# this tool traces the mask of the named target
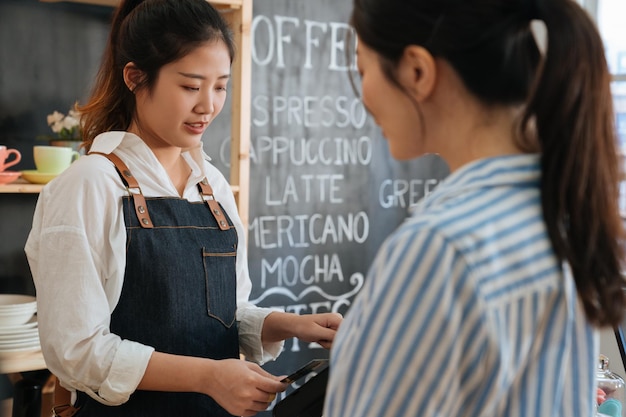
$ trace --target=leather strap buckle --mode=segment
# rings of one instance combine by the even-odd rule
[[[75,415],[79,410],[81,408],[77,408],[69,404],[62,404],[64,405],[53,406],[52,409],[53,416],[60,417],[71,417]]]
[[[208,206],[210,211],[217,223],[219,228],[222,230],[228,230],[230,227],[227,220],[221,207],[214,197],[212,188],[205,177],[198,185],[203,199]]]

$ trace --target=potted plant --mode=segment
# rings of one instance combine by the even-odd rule
[[[50,128],[54,132],[55,136],[46,136],[40,138],[42,139],[47,139],[50,146],[60,146],[69,147],[79,152],[83,153],[80,145],[82,144],[82,138],[80,120],[80,113],[74,109],[70,109],[67,114],[67,115],[55,110],[55,111],[47,116],[47,123]]]

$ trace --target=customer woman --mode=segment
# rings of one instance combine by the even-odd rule
[[[264,409],[286,385],[254,363],[239,359],[240,352],[258,363],[278,356],[285,338],[296,337],[330,347],[341,318],[336,314],[297,315],[258,308],[248,303],[250,288],[242,226],[228,182],[206,159],[200,138],[224,106],[234,52],[232,36],[218,12],[204,0],[123,1],[116,13],[106,51],[91,99],[81,110],[88,153],[41,191],[26,249],[37,290],[39,327],[44,357],[49,368],[73,394],[73,407],[61,411],[78,416],[251,416]]]
[[[331,351],[331,366],[324,417],[421,416],[594,416],[595,372],[598,354],[597,328],[619,324],[625,304],[622,269],[624,232],[618,207],[619,164],[608,73],[601,38],[592,21],[576,2],[569,0],[355,0],[351,20],[358,36],[357,57],[363,101],[386,137],[393,158],[405,160],[436,152],[448,163],[451,174],[411,212],[410,217],[382,244],[363,289],[344,320]],[[533,27],[543,21],[548,41]]]

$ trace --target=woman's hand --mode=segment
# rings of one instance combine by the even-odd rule
[[[214,360],[205,358],[175,355],[159,352],[153,352],[143,377],[137,388],[142,390],[176,392],[196,392],[210,396],[219,404],[230,413],[236,416],[252,416],[266,409],[275,397],[277,392],[281,392],[285,390],[288,384],[279,382],[282,376],[274,376],[264,370],[257,364],[238,359],[232,359]]]
[[[286,339],[291,337],[295,337],[306,342],[315,342],[328,349],[331,347],[337,330],[344,317],[337,313],[328,313],[300,315],[289,313],[273,312],[266,317],[263,327],[262,336],[263,342],[270,343]]]
[[[274,399],[277,393],[285,390],[288,385],[278,381],[283,377],[276,377],[270,374],[254,363],[236,359],[212,360],[211,371],[207,373],[206,393],[231,414],[238,416],[252,416],[266,409]]]
[[[308,342],[315,342],[327,349],[331,348],[337,330],[343,318],[339,313],[325,313],[323,314],[301,315],[300,318],[301,323],[296,330],[297,332],[296,337],[301,340]]]

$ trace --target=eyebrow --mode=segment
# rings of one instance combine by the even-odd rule
[[[177,73],[185,77],[195,79],[206,80],[206,77],[202,75],[190,73],[179,72]],[[226,74],[219,76],[218,79],[228,79],[230,78],[230,74]]]

